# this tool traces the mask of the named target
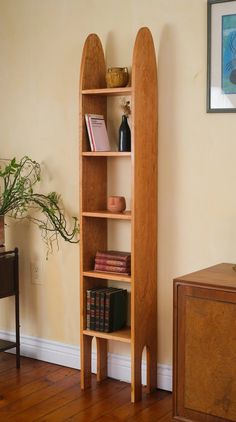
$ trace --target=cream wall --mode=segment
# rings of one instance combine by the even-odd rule
[[[1,158],[20,156],[27,154],[43,164],[45,189],[60,191],[70,213],[78,213],[78,114],[79,110],[78,95],[79,69],[83,43],[87,35],[92,32],[98,33],[106,51],[108,65],[130,65],[133,45],[137,30],[142,26],[148,26],[152,31],[158,60],[159,100],[159,229],[158,289],[159,297],[159,363],[172,364],[172,279],[176,276],[223,261],[235,261],[236,249],[236,197],[233,186],[236,175],[235,157],[236,153],[235,129],[236,123],[234,114],[206,114],[206,0],[122,0],[118,2],[113,0],[0,0],[0,117]],[[70,245],[60,242],[60,248],[46,263],[44,246],[37,232],[31,228],[17,225],[14,229],[10,226],[7,233],[9,246],[19,244],[21,260],[21,333],[75,345],[79,345],[79,246]],[[42,263],[42,285],[31,284],[29,263],[32,259]],[[12,328],[12,302],[1,306],[1,329]],[[116,353],[126,353],[126,349],[118,345],[112,347]]]

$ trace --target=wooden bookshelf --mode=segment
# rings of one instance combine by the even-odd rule
[[[80,285],[81,341],[81,384],[83,389],[91,387],[91,367],[92,339],[96,337],[97,353],[97,380],[101,381],[107,377],[107,353],[108,341],[117,341],[131,344],[131,401],[135,402],[141,399],[142,386],[141,369],[143,350],[146,346],[147,366],[147,392],[157,387],[157,77],[155,51],[152,37],[148,28],[141,28],[137,35],[133,51],[131,86],[123,88],[107,88],[105,78],[106,66],[103,48],[99,37],[95,34],[89,35],[85,43],[81,62],[80,85],[80,214],[81,240],[81,281]],[[132,107],[131,152],[123,153],[115,151],[91,152],[87,135],[84,117],[86,113],[102,114],[107,122],[107,99],[111,96],[130,96]],[[128,282],[131,289],[131,326],[115,332],[107,333],[88,330],[86,320],[86,289],[99,286],[106,287],[109,280],[124,283],[124,289]],[[96,250],[108,250],[108,223],[111,219],[123,224],[128,223],[131,235],[131,277],[120,274],[92,271]],[[111,157],[118,160],[122,157],[127,157],[131,167],[131,212],[127,212],[114,214],[106,211],[108,192],[108,176],[107,163]]]

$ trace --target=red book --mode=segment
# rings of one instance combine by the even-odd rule
[[[95,259],[109,259],[123,261],[129,261],[131,258],[131,254],[130,252],[114,251],[97,251]]]
[[[118,267],[95,264],[95,271],[110,272],[115,272],[117,273],[129,275],[129,272],[127,268]]]
[[[128,265],[130,268],[130,262],[118,260],[119,259],[111,259],[95,258],[95,264],[104,265],[114,266],[127,268]]]

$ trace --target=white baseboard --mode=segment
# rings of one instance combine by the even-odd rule
[[[30,336],[21,335],[21,355],[32,358],[77,369],[80,369],[80,349],[79,347],[53,341],[49,341],[44,339]],[[129,356],[126,356],[109,353],[108,356],[108,376],[125,382],[130,382],[131,378],[131,360]],[[172,391],[172,366],[168,365],[158,364],[158,388],[169,391]],[[7,340],[14,341],[15,337],[13,332],[0,331],[0,338]],[[92,371],[96,374],[96,353],[95,350],[92,354]],[[142,378],[145,383],[146,377],[146,361],[142,361]],[[7,351],[14,354],[14,349]]]

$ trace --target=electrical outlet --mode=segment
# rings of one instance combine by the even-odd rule
[[[31,283],[34,284],[43,284],[42,271],[41,266],[38,261],[33,261],[35,262],[31,262],[30,266],[31,272]]]

